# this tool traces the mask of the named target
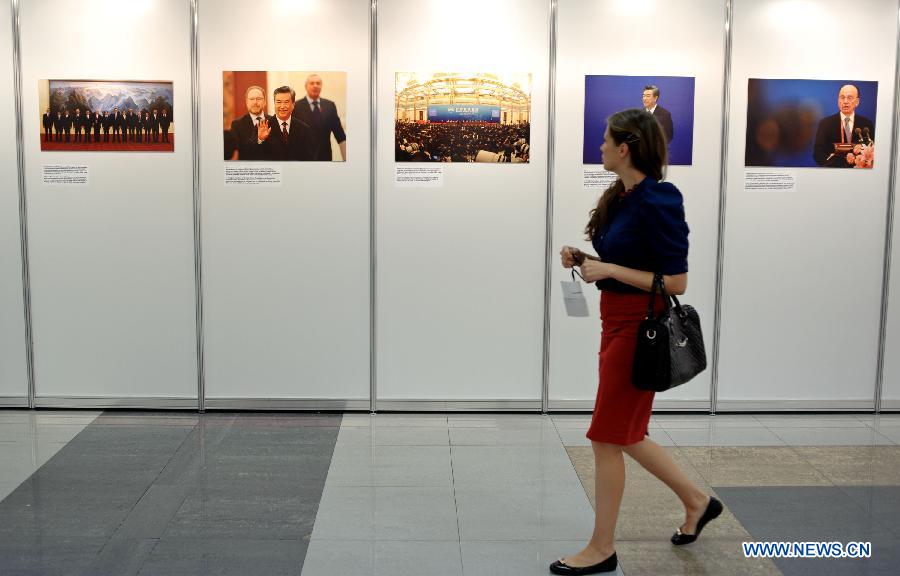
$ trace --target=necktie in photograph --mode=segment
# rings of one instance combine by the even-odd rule
[[[285,121],[281,123],[282,128],[281,135],[281,139],[283,144],[287,145],[289,140],[288,137],[288,130],[286,121]]]
[[[319,101],[317,100],[313,102],[313,118],[316,125],[321,125],[322,119],[321,111],[319,105]]]
[[[846,141],[848,143],[852,143],[852,135],[850,125],[850,118],[845,116],[844,121],[844,129]]]

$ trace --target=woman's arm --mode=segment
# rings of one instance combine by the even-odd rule
[[[638,270],[614,264],[592,260],[581,263],[581,274],[586,282],[593,282],[610,278],[645,291],[651,291],[654,274],[651,272]],[[668,294],[681,295],[685,293],[687,286],[687,273],[673,275],[663,275],[665,289]]]

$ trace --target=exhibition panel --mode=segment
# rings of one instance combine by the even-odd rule
[[[182,0],[145,0],[127,5],[109,0],[86,0],[73,10],[51,1],[22,2],[20,8],[24,140],[35,364],[37,406],[106,406],[196,407],[197,388],[192,203],[190,4]],[[63,118],[50,129],[61,137],[45,145],[41,115],[47,110]],[[53,30],[53,49],[47,43],[47,30]]]
[[[897,38],[897,3],[871,0],[855,2],[851,24],[846,19],[846,5],[836,1],[799,2],[736,0],[733,13],[733,56],[730,101],[720,358],[718,410],[760,410],[873,409],[879,336],[887,196],[889,181]],[[877,58],[861,58],[859,50],[881,55]]]
[[[23,297],[23,276],[20,225],[16,124],[17,120],[13,54],[14,46],[12,12],[7,7],[0,10],[0,97],[3,109],[0,115],[0,132],[5,135],[0,141],[0,178],[4,184],[0,192],[0,406],[28,406],[28,383],[25,317]]]
[[[260,1],[248,6],[245,2],[202,0],[198,3],[198,46],[201,112],[200,163],[206,407],[369,409],[370,403],[370,292],[369,288],[370,150],[370,4],[364,0]],[[250,7],[254,21],[266,23],[266,34],[247,34]],[[269,119],[262,135],[256,117]]]
[[[720,0],[695,0],[677,3],[658,1],[623,4],[614,0],[579,0],[560,2],[558,12],[556,84],[556,122],[553,203],[549,393],[551,409],[591,409],[597,391],[597,352],[600,340],[599,293],[594,286],[581,284],[588,303],[589,318],[567,316],[559,281],[570,280],[569,271],[561,268],[558,251],[567,244],[595,254],[583,231],[593,207],[609,182],[603,171],[600,149],[608,115],[625,108],[644,108],[643,94],[656,97],[654,115],[663,122],[669,141],[669,168],[665,177],[682,191],[690,232],[689,289],[682,299],[694,305],[700,313],[708,358],[712,355],[715,297],[722,130],[723,77],[725,66],[725,6]],[[655,409],[705,409],[709,408],[711,371],[707,370],[685,385],[656,397]],[[598,29],[640,30],[640,34],[614,51],[598,40]]]
[[[897,167],[900,163],[900,154],[895,160],[893,204],[889,207],[892,211],[891,218],[892,228],[889,258],[890,264],[890,270],[888,287],[889,295],[886,312],[885,325],[885,335],[882,354],[883,358],[883,367],[881,397],[881,410],[900,410],[900,260],[900,236],[897,231],[898,219],[896,192]]]
[[[449,4],[440,1],[383,0],[377,6],[376,347],[377,408],[384,409],[541,409],[542,385],[543,301],[547,188],[547,138],[550,4],[545,0],[479,2],[463,0]]]

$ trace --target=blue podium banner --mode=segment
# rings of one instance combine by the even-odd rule
[[[437,123],[444,122],[477,122],[500,123],[501,119],[500,106],[473,105],[428,105],[428,121]]]

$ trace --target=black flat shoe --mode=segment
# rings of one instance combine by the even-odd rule
[[[695,534],[686,534],[682,532],[680,528],[675,532],[671,539],[672,544],[677,545],[683,545],[692,543],[698,538],[705,525],[710,521],[718,517],[722,512],[724,507],[720,501],[715,497],[711,497],[706,509],[700,519],[698,520]]]
[[[549,568],[553,574],[564,575],[585,575],[609,572],[614,572],[617,568],[617,557],[615,552],[610,557],[599,563],[590,566],[582,567],[573,567],[566,564],[561,559],[551,564]]]

